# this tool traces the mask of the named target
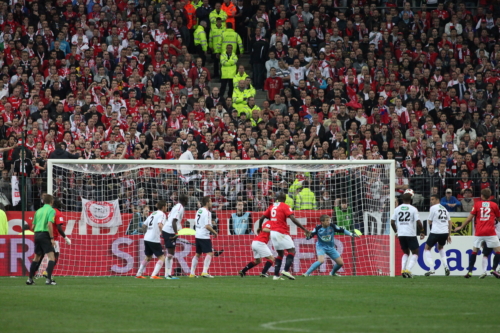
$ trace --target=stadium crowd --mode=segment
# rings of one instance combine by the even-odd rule
[[[440,194],[452,210],[472,208],[469,202],[488,186],[497,200],[500,180],[500,126],[499,122],[500,64],[500,1],[465,2],[434,0],[420,1],[312,0],[239,1],[94,0],[0,1],[0,113],[0,137],[3,153],[0,203],[8,204],[11,188],[10,176],[20,174],[19,152],[25,128],[30,198],[30,207],[37,208],[46,189],[46,158],[115,159],[177,159],[189,152],[197,159],[298,159],[365,160],[392,159],[397,160],[396,185],[398,197],[408,188],[415,190],[414,205],[427,208],[430,194]],[[228,171],[213,182],[212,193],[201,187],[213,181],[207,173],[190,190],[195,198],[208,193],[224,203],[250,197],[265,200],[273,190],[289,190],[298,180],[263,172],[255,182],[230,183],[239,175]],[[322,174],[304,180],[313,190],[306,210],[317,208],[320,202],[329,207],[340,197],[320,184],[335,176]],[[99,196],[91,180],[66,176],[64,190],[81,189],[72,197]],[[123,201],[139,198],[148,187],[132,186],[125,188],[127,178],[113,181]],[[175,189],[165,194],[171,197],[182,180],[166,177],[153,185]],[[128,208],[131,212],[138,206],[131,203]]]

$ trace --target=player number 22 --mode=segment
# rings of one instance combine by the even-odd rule
[[[410,212],[399,212],[399,221],[402,222],[409,222],[410,220]]]

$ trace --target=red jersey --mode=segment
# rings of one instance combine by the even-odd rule
[[[54,228],[53,229],[53,234],[54,240],[58,240],[59,234],[59,232],[57,228],[57,225],[64,225],[64,220],[62,214],[59,210],[54,208],[55,212],[55,223],[56,227]]]
[[[253,240],[254,241],[258,241],[266,244],[269,242],[270,236],[270,232],[261,231]],[[271,221],[267,221],[262,224],[262,229],[267,228],[267,229],[271,229]]]
[[[476,201],[470,214],[475,215],[475,236],[497,236],[495,229],[496,218],[500,218],[500,211],[498,206],[496,203],[488,201]]]
[[[293,211],[291,209],[286,203],[280,202],[276,202],[269,207],[264,214],[266,218],[270,219],[271,223],[271,230],[276,231],[283,234],[289,235],[289,229],[286,219],[291,215],[293,215]]]

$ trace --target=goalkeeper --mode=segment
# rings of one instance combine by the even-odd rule
[[[328,255],[335,263],[330,275],[335,276],[340,276],[336,273],[344,264],[342,257],[340,255],[336,249],[334,243],[334,236],[336,232],[344,233],[346,235],[354,237],[359,237],[356,233],[352,233],[342,227],[339,227],[335,224],[331,223],[331,217],[328,215],[321,215],[320,220],[321,224],[317,225],[310,235],[307,239],[310,239],[316,235],[318,239],[316,244],[317,260],[302,276],[308,276],[324,263],[325,259],[325,255]]]

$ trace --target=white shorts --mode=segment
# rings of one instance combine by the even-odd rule
[[[54,247],[54,252],[56,253],[60,253],[60,250],[59,241],[55,241],[54,244],[55,242]]]
[[[290,249],[295,247],[294,243],[290,235],[283,234],[279,232],[275,231],[271,231],[270,236],[275,250],[285,250]]]
[[[254,259],[265,258],[273,255],[269,248],[265,243],[258,241],[253,241],[251,246],[253,253]]]
[[[485,242],[487,247],[489,248],[493,248],[500,247],[500,241],[498,237],[496,236],[475,236],[474,239],[474,245],[472,245],[476,248],[482,248],[482,244],[483,240]]]

